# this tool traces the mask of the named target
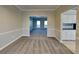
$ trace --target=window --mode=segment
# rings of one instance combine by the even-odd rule
[[[47,28],[47,21],[44,21],[44,28]]]
[[[37,28],[40,28],[40,21],[37,21]]]

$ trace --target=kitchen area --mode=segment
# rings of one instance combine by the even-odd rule
[[[74,9],[70,10],[69,10],[61,14],[61,43],[62,43],[74,53],[75,53],[76,43],[76,10]]]

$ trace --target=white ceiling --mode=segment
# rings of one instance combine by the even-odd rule
[[[60,6],[58,5],[17,5],[16,7],[20,9],[22,11],[52,11],[58,8]]]

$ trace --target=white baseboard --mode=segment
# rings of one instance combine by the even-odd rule
[[[64,41],[60,40],[60,44],[61,43]]]
[[[76,51],[74,51],[71,50],[73,49],[71,49],[66,45],[62,42],[61,43],[65,46],[71,51],[72,51],[72,52],[73,53],[74,53],[75,55]]]
[[[0,51],[7,47],[8,46],[17,40],[21,37],[23,36],[21,35],[15,39],[7,44],[0,48]]]
[[[30,35],[21,34],[23,35],[21,36],[25,36],[30,37]]]

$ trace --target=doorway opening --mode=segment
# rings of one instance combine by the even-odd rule
[[[48,26],[47,16],[30,16],[30,36],[47,36],[47,24]]]
[[[69,10],[61,14],[61,42],[65,45],[73,52],[75,52],[75,50],[76,44],[75,46],[76,42],[76,9],[73,9]]]

